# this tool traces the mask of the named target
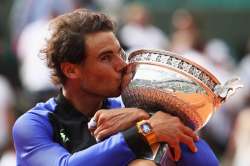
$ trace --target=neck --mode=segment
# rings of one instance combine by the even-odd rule
[[[92,94],[87,93],[82,91],[83,90],[72,88],[75,86],[64,86],[62,90],[64,96],[67,100],[71,102],[71,103],[78,111],[82,113],[88,117],[92,117],[96,112],[98,110],[102,107],[103,101],[104,99]]]

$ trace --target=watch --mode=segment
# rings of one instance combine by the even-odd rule
[[[157,139],[155,134],[150,123],[145,120],[141,120],[143,121],[137,122],[136,126],[137,126],[138,133],[143,136],[144,140],[145,138],[146,140],[149,145],[153,145],[153,144],[157,143]]]

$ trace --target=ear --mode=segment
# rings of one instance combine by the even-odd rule
[[[62,62],[60,66],[63,73],[66,77],[71,79],[75,79],[79,77],[79,68],[77,64],[73,64],[68,62]]]

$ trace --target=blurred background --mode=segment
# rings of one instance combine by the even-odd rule
[[[210,144],[223,166],[250,166],[250,160],[250,71],[250,0],[176,0],[172,1],[160,0],[155,1],[145,0],[26,0],[1,0],[0,5],[0,124],[0,166],[10,166],[15,165],[15,154],[12,142],[11,130],[15,119],[32,107],[37,101],[44,101],[57,93],[57,89],[50,83],[49,72],[40,56],[40,51],[43,47],[48,36],[48,21],[58,15],[83,7],[104,12],[112,17],[117,23],[117,35],[124,49],[129,52],[139,48],[156,48],[174,51],[201,64],[217,76],[221,82],[237,76],[241,78],[244,88],[217,111],[206,126],[198,133]]]

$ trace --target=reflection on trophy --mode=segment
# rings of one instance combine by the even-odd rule
[[[187,59],[170,52],[159,50],[138,50],[131,53],[128,58],[129,63],[132,65],[134,75],[130,83],[122,92],[122,98],[126,107],[136,107],[141,108],[152,114],[155,112],[160,110],[179,117],[184,124],[197,131],[203,127],[208,121],[217,108],[231,95],[242,86],[237,83],[238,79],[234,79],[227,81],[223,86],[216,77],[201,66]],[[167,145],[163,144],[159,144],[154,147],[152,156],[144,158],[155,160],[156,163],[162,163],[164,159],[162,159],[167,150]]]

